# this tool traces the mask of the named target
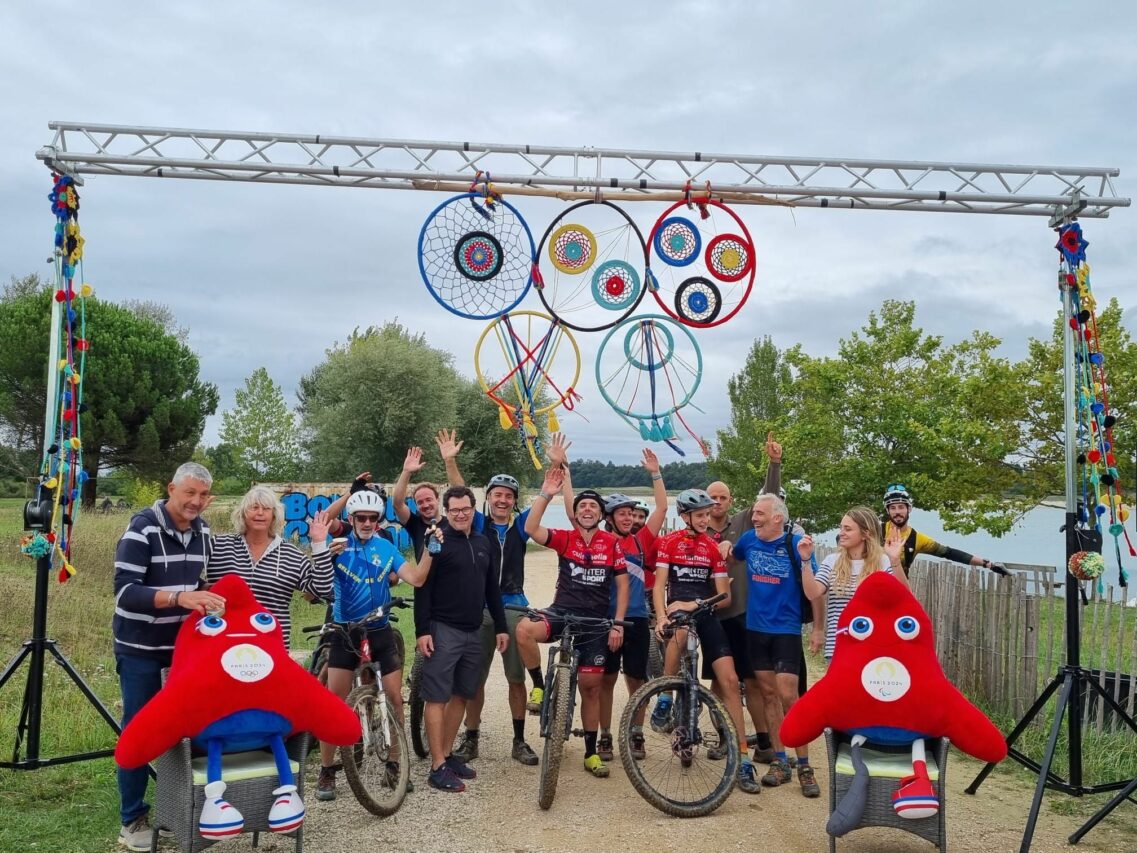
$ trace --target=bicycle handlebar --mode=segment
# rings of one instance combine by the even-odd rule
[[[321,634],[336,630],[348,632],[382,618],[385,612],[390,622],[399,622],[399,617],[389,611],[393,609],[406,609],[413,605],[400,597],[394,597],[387,605],[376,608],[357,621],[342,623],[330,622],[301,628],[302,633],[312,633],[317,632]]]
[[[630,627],[634,624],[627,620],[621,620],[613,618],[582,616],[569,613],[554,614],[568,623],[584,626],[613,626]],[[504,609],[527,614],[530,619],[538,620],[544,611],[529,606],[506,604]]]
[[[668,621],[673,624],[677,622],[686,623],[693,621],[695,618],[705,612],[710,612],[715,609],[715,605],[727,597],[728,593],[723,592],[706,599],[695,599],[696,608],[691,611],[679,611],[667,614]]]

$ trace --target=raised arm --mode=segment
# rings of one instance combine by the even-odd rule
[[[571,444],[562,433],[553,433],[546,455],[551,467],[560,468],[564,474],[564,478],[561,488],[562,498],[568,520],[574,529],[581,530],[570,510],[574,498],[574,494],[571,473],[568,463],[567,451]]]
[[[565,476],[565,469],[558,467],[550,467],[546,472],[540,493],[536,496],[525,523],[525,531],[528,536],[542,546],[547,545],[549,537],[549,531],[540,523],[548,503],[561,487]]]
[[[411,516],[411,511],[406,502],[407,492],[411,477],[423,468],[425,463],[422,459],[422,453],[421,448],[414,446],[408,449],[400,475],[394,486],[392,497],[394,504],[396,519],[404,526]]]
[[[456,430],[451,430],[442,429],[437,432],[436,440],[445,468],[448,484],[452,486],[466,486],[465,482],[457,465],[457,457],[462,447],[464,442],[456,439]]]
[[[765,448],[768,459],[768,466],[763,489],[764,493],[777,495],[781,486],[781,467],[783,452],[782,446],[775,440],[773,431],[769,431],[767,437]]]
[[[657,456],[651,449],[645,448],[643,452],[643,458],[642,465],[650,474],[652,482],[655,507],[645,522],[645,526],[650,530],[653,535],[658,535],[666,517],[668,506],[667,494],[660,468],[660,464]]]
[[[339,519],[351,494],[353,494],[365,488],[372,478],[370,472],[362,472],[353,481],[347,493],[340,496],[328,506],[326,511],[328,519]],[[310,533],[310,539],[315,539]],[[327,532],[325,529],[325,537]]]

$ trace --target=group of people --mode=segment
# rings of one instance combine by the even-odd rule
[[[647,680],[653,613],[658,641],[663,641],[672,614],[724,592],[716,610],[698,619],[704,672],[734,721],[743,756],[736,785],[747,794],[791,782],[795,764],[802,795],[820,795],[806,748],[789,758],[777,735],[783,716],[806,688],[803,625],[810,623],[809,648],[831,657],[837,620],[859,581],[874,571],[889,571],[903,581],[918,552],[1002,570],[1000,565],[941,545],[910,528],[911,495],[901,485],[888,486],[884,521],[867,507],[851,508],[840,523],[836,552],[817,565],[812,538],[792,523],[781,486],[782,449],[771,434],[765,443],[769,466],[763,490],[752,504],[732,513],[733,496],[724,482],[683,491],[675,501],[682,527],[661,536],[669,501],[656,454],[644,449],[642,463],[653,483],[653,506],[619,493],[573,492],[566,438],[552,436],[545,479],[530,508],[521,511],[519,481],[504,472],[488,480],[482,511],[456,464],[463,444],[452,431],[440,431],[436,441],[450,485],[410,481],[425,465],[421,448],[410,447],[391,497],[396,518],[411,538],[415,562],[406,559],[383,533],[387,497],[365,471],[354,480],[350,492],[311,519],[311,556],[282,538],[283,510],[273,491],[256,485],[234,507],[232,534],[212,535],[202,515],[212,501],[210,471],[193,462],[179,466],[162,500],[134,515],[116,550],[114,648],[122,693],[124,725],[159,690],[180,624],[191,614],[223,610],[225,601],[209,589],[223,574],[239,573],[278,621],[288,644],[292,594],[331,602],[335,622],[358,622],[381,607],[384,614],[349,637],[334,635],[328,655],[328,688],[346,698],[364,631],[397,715],[402,720],[402,660],[385,610],[399,579],[416,587],[414,620],[417,647],[424,657],[421,686],[430,751],[429,786],[458,793],[474,778],[485,689],[496,651],[502,658],[513,728],[512,758],[527,767],[539,763],[525,736],[526,714],[538,712],[544,697],[540,644],[557,640],[569,615],[618,620],[606,635],[578,639],[578,679],[587,773],[603,779],[614,756],[611,724],[615,689],[621,672],[630,695]],[[150,849],[146,769],[118,772],[122,827],[118,842],[131,850]],[[558,554],[555,600],[533,620],[519,609],[531,606],[524,587],[528,540]],[[635,719],[629,748],[643,758],[643,724],[664,731],[670,710],[664,694],[647,720]],[[333,799],[337,782],[333,747],[322,745],[317,797]],[[542,525],[547,505],[562,493],[571,526],[563,530]],[[677,672],[681,637],[665,646],[664,672]],[[750,755],[743,717],[743,695],[758,741]],[[760,778],[755,764],[769,765]]]

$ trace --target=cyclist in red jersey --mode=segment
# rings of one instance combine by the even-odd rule
[[[599,529],[603,511],[601,495],[586,489],[575,497],[572,508],[576,529],[551,531],[540,524],[546,507],[564,484],[565,470],[551,465],[525,524],[525,531],[534,541],[555,551],[559,554],[557,587],[554,600],[541,621],[523,620],[516,628],[517,644],[523,663],[536,685],[531,694],[530,710],[539,709],[543,694],[539,643],[557,640],[564,627],[563,613],[607,619],[611,586],[616,588],[616,619],[624,619],[628,604],[628,575],[623,553],[616,535]],[[608,651],[620,648],[623,643],[624,629],[615,625],[606,636],[578,638],[578,679],[585,744],[585,767],[593,776],[608,777],[608,768],[596,752],[600,693]]]
[[[706,533],[714,501],[703,489],[683,490],[676,499],[677,511],[687,527],[659,539],[657,543],[656,582],[653,592],[657,617],[656,630],[662,638],[670,615],[678,611],[694,611],[698,601],[724,592],[728,596],[718,604],[719,609],[730,605],[730,579],[718,545]],[[741,761],[737,784],[744,792],[757,794],[762,790],[748,754],[737,676],[729,642],[720,622],[712,613],[704,613],[696,622],[702,654],[712,667],[719,695],[732,718],[740,744]],[[664,663],[665,674],[672,675],[678,673],[680,649],[686,641],[686,630],[676,631],[674,641],[667,644]],[[652,715],[652,727],[658,731],[666,730],[670,709],[670,696],[661,696]]]

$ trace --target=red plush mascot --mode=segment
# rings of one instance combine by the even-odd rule
[[[160,692],[138,712],[123,731],[114,753],[118,765],[128,770],[152,761],[186,736],[208,756],[206,798],[199,820],[200,835],[216,840],[242,832],[244,821],[239,811],[222,798],[226,785],[221,779],[222,753],[271,747],[281,781],[269,817],[270,829],[281,833],[297,829],[306,814],[294,781],[283,740],[295,733],[309,731],[321,740],[338,745],[352,745],[362,736],[359,720],[347,705],[289,657],[277,620],[257,602],[246,582],[237,575],[226,575],[211,589],[227,601],[224,614],[187,618],[178,634],[168,678]]]
[[[787,747],[804,746],[820,735],[826,727],[852,734],[853,762],[862,781],[853,785],[832,816],[827,831],[840,836],[858,824],[863,813],[868,774],[858,752],[865,741],[894,745],[912,745],[913,772],[893,795],[894,808],[902,817],[919,818],[935,815],[940,807],[926,769],[924,738],[948,737],[954,746],[986,762],[1000,762],[1007,754],[1006,742],[999,730],[947,680],[937,658],[931,621],[915,597],[900,581],[885,572],[876,572],[864,579],[839,618],[834,656],[827,674],[791,707],[779,732]]]

